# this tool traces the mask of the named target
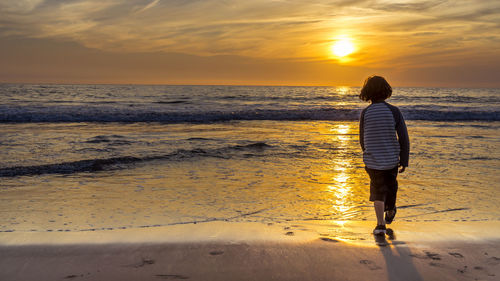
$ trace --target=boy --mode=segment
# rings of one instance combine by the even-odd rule
[[[408,166],[409,154],[409,139],[404,119],[398,108],[384,101],[392,95],[392,88],[384,78],[379,76],[371,76],[366,79],[359,97],[362,101],[371,101],[371,104],[362,111],[360,118],[359,132],[360,136],[360,142],[363,152],[363,160],[365,164],[365,168],[370,178],[370,201],[374,201],[374,206],[377,219],[377,225],[373,232],[376,235],[385,235],[386,231],[386,224],[390,224],[393,220],[396,214],[396,197],[398,186],[397,180],[398,166],[402,168],[398,172],[403,173]]]

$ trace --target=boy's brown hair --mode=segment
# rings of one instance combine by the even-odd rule
[[[365,81],[360,93],[359,98],[364,101],[378,102],[383,101],[390,97],[392,94],[392,88],[386,80],[382,77],[373,75],[373,76],[368,77]]]

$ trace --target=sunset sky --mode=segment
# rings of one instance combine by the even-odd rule
[[[334,85],[359,86],[368,74],[385,75],[394,86],[493,87],[500,87],[500,1],[454,0],[411,1],[343,0],[333,1],[273,0],[108,0],[1,0],[0,5],[0,82],[179,84],[309,85]],[[338,57],[332,51],[333,44],[340,39],[347,40],[353,44],[354,52],[344,57]]]

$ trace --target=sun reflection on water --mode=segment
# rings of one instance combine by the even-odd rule
[[[350,129],[350,125],[340,124],[336,126],[332,128],[331,127],[331,131],[337,134],[339,138],[346,134],[349,133]],[[345,147],[345,142],[344,145]]]
[[[346,95],[348,92],[350,88],[348,87],[343,86],[339,87],[336,87],[336,93],[342,95]]]
[[[339,157],[332,159],[334,174],[331,180],[331,184],[327,186],[328,191],[333,195],[329,199],[332,203],[332,212],[345,218],[350,218],[355,216],[355,212],[353,212],[352,191],[351,171],[349,169],[352,165],[353,158],[345,157],[344,153],[340,153]],[[334,134],[338,150],[342,152],[351,149],[349,146],[349,135],[352,129],[349,124],[337,124],[329,130]]]

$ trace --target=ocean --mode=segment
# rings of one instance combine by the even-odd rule
[[[372,204],[368,201],[369,180],[364,169],[358,137],[358,116],[367,104],[358,99],[359,87],[204,86],[75,85],[0,84],[0,232],[71,232],[154,227],[215,221],[240,222],[255,222],[263,224],[336,221],[375,221]],[[396,221],[500,221],[500,89],[396,88],[388,102],[399,107],[406,119],[411,142],[410,167],[399,176],[398,209]]]

